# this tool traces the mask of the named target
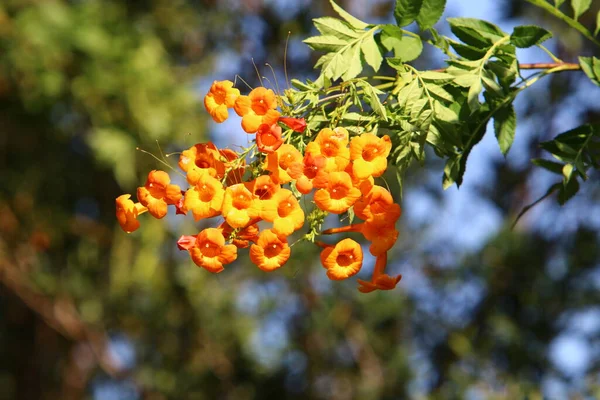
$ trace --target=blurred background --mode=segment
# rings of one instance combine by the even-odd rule
[[[161,222],[143,215],[141,229],[128,236],[116,224],[114,200],[121,193],[132,193],[159,164],[136,147],[158,154],[157,140],[165,152],[175,152],[211,138],[219,146],[246,144],[237,117],[220,126],[208,120],[201,99],[214,79],[233,79],[237,73],[254,86],[258,80],[252,62],[272,81],[273,75],[265,63],[272,65],[280,85],[284,87],[283,66],[288,31],[287,66],[290,77],[315,79],[315,57],[301,41],[315,32],[310,19],[334,13],[326,0],[102,0],[1,0],[0,5],[0,400],[11,399],[340,399],[600,399],[600,187],[596,171],[575,198],[561,208],[552,197],[531,210],[511,231],[510,227],[521,208],[543,195],[556,178],[530,165],[529,158],[541,156],[537,143],[585,122],[600,122],[600,90],[579,72],[551,76],[518,98],[518,136],[506,160],[502,157],[491,131],[471,154],[462,188],[441,189],[442,164],[434,157],[407,172],[402,201],[401,235],[391,254],[388,272],[405,276],[395,291],[359,294],[355,280],[330,284],[319,264],[317,249],[305,244],[294,246],[293,258],[279,271],[265,275],[244,256],[217,276],[196,267],[174,244],[179,235],[197,233],[203,226],[171,215]],[[541,24],[556,34],[548,46],[567,62],[594,51],[577,33],[521,0],[449,0],[445,15],[490,19],[508,32],[517,24]],[[392,22],[392,1],[339,0],[344,9],[369,22]],[[441,68],[441,58],[429,48],[416,65],[420,68]],[[520,52],[521,62],[549,62],[543,51]],[[374,260],[368,258],[358,278],[369,279]],[[596,13],[590,10],[581,21],[593,28]]]

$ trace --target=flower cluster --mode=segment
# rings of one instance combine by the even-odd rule
[[[137,189],[138,202],[134,204],[129,193],[116,198],[118,222],[127,233],[139,228],[138,216],[147,211],[155,218],[164,218],[168,206],[173,206],[178,214],[191,214],[196,221],[216,217],[222,221],[215,227],[207,228],[196,235],[183,235],[177,242],[179,249],[188,251],[194,263],[210,272],[218,273],[235,260],[240,249],[249,248],[249,259],[263,271],[273,271],[283,266],[291,255],[291,246],[287,239],[310,219],[311,230],[320,226],[328,213],[337,214],[350,213],[364,221],[305,235],[304,239],[312,241],[323,248],[320,259],[331,280],[344,280],[358,273],[363,265],[363,250],[359,243],[347,237],[334,245],[313,240],[316,233],[323,235],[358,231],[370,243],[369,252],[377,258],[371,281],[358,280],[360,292],[393,289],[401,278],[385,274],[388,252],[399,236],[395,224],[401,214],[400,206],[395,203],[389,191],[374,181],[386,171],[391,145],[389,137],[366,133],[351,137],[344,127],[324,128],[318,131],[314,138],[301,146],[294,145],[293,137],[306,136],[307,125],[303,118],[283,117],[278,109],[282,106],[281,99],[270,89],[258,87],[245,96],[228,81],[214,82],[204,100],[206,109],[215,122],[221,123],[228,118],[230,109],[240,116],[242,129],[248,134],[255,135],[253,145],[239,154],[229,149],[219,149],[211,142],[197,144],[182,152],[178,163],[189,185],[186,191],[171,183],[169,175],[163,171],[151,171],[144,186]],[[298,200],[311,195],[316,207],[308,218]]]

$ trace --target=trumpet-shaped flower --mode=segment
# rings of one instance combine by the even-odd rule
[[[358,243],[352,239],[346,238],[337,243],[335,246],[327,246],[321,253],[320,257],[323,267],[327,269],[327,276],[333,280],[342,280],[350,277],[358,273],[362,267],[363,257],[362,249]]]
[[[251,261],[264,271],[269,272],[279,268],[285,264],[290,257],[291,251],[286,239],[279,236],[271,229],[265,229],[260,234],[257,242],[250,247],[250,257]]]
[[[245,160],[239,160],[239,155],[234,151],[230,149],[219,149],[219,153],[224,164],[226,177],[226,181],[227,185],[231,185],[243,182],[243,178],[246,164]]]
[[[305,119],[303,118],[281,117],[279,117],[278,121],[282,123],[291,129],[296,132],[301,133],[305,131],[307,125]]]
[[[129,194],[124,194],[116,198],[116,217],[121,227],[125,232],[130,233],[138,229],[141,223],[137,220],[137,216],[147,211],[148,209],[140,203],[135,203],[130,199],[131,195]]]
[[[256,202],[256,197],[248,190],[244,184],[236,184],[226,188],[223,201],[222,210],[222,214],[229,225],[234,228],[242,228],[248,225],[251,220],[260,216],[260,206]]]
[[[331,172],[329,175],[329,179],[326,187],[315,192],[314,199],[315,202],[320,209],[326,211],[336,214],[340,214],[346,211],[361,197],[361,191],[353,186],[350,176],[345,172]]]
[[[344,171],[350,161],[350,153],[348,147],[348,133],[346,129],[341,127],[334,128],[336,129],[325,128],[320,131],[314,141],[308,143],[305,153],[310,153],[314,155],[323,155],[327,160],[325,168],[327,172],[338,171]]]
[[[218,228],[223,234],[226,239],[228,238],[231,239],[233,245],[234,245],[238,248],[245,248],[249,247],[249,242],[256,242],[258,238],[259,230],[258,225],[252,221],[245,227],[241,229],[236,232],[227,222],[223,222]]]
[[[289,144],[283,144],[273,153],[267,155],[266,165],[265,169],[271,172],[271,175],[274,181],[280,184],[289,183],[292,179],[289,174],[294,164],[302,161],[302,154],[293,146]]]
[[[358,290],[363,293],[368,293],[377,290],[390,290],[395,288],[397,284],[401,279],[403,275],[398,275],[395,277],[385,274],[385,270],[387,263],[387,251],[377,256],[374,270],[373,271],[372,278],[370,282],[358,279],[359,286]]]
[[[224,189],[221,182],[207,174],[203,174],[199,179],[197,183],[186,192],[185,196],[184,205],[185,209],[192,211],[195,221],[205,218],[209,218],[220,214],[224,197]]]
[[[180,168],[187,173],[187,180],[190,185],[195,185],[203,174],[207,174],[220,180],[224,176],[225,168],[225,164],[220,160],[221,156],[216,146],[211,142],[206,143],[200,143],[193,146],[187,150],[183,151],[180,156],[179,163]]]
[[[270,207],[263,208],[262,216],[266,221],[273,222],[273,231],[280,236],[288,236],[303,226],[305,215],[296,198],[290,190],[284,189],[280,189],[273,197],[270,201]]]
[[[261,124],[258,129],[256,136],[256,142],[258,150],[263,153],[272,153],[278,149],[283,143],[282,135],[282,131],[281,127],[276,124],[270,125],[265,124]]]
[[[371,133],[363,133],[362,135],[353,138],[350,143],[350,158],[352,161],[354,175],[359,179],[365,179],[371,176],[376,177],[381,176],[387,167],[387,158],[391,149],[391,139],[386,135],[380,138]]]
[[[233,82],[227,80],[223,81],[214,81],[208,93],[204,99],[204,106],[215,122],[220,123],[224,122],[228,117],[228,109],[233,107],[238,96],[240,96],[240,92],[237,88],[233,88]]]
[[[213,273],[218,273],[224,270],[223,265],[233,262],[237,257],[237,246],[225,244],[225,239],[221,231],[216,228],[207,228],[198,234],[195,244],[189,251],[192,259],[196,265],[200,266]]]
[[[383,187],[375,185],[366,196],[364,196],[355,203],[354,210],[356,216],[368,222],[387,223],[392,225],[397,221],[401,214],[401,210],[399,205],[394,203],[392,195]]]
[[[300,193],[307,194],[311,192],[314,187],[319,188],[323,188],[327,185],[328,175],[325,171],[325,167],[327,160],[323,155],[314,155],[307,152],[302,162],[293,163],[289,171],[289,175],[296,180],[296,187]]]
[[[280,113],[276,110],[277,104],[277,99],[275,94],[271,89],[267,89],[263,87],[259,87],[252,90],[248,96],[240,95],[235,102],[234,109],[238,115],[242,117],[242,127],[245,132],[250,133],[255,133],[261,124],[266,124],[270,126],[277,123]]]
[[[395,228],[393,223],[379,222],[366,222],[362,224],[360,232],[363,234],[366,239],[372,242],[371,246],[369,248],[370,253],[375,256],[378,256],[386,252],[393,247],[400,233]]]
[[[163,218],[167,212],[167,205],[174,205],[178,203],[182,196],[182,192],[178,185],[174,185],[170,184],[170,177],[166,172],[158,170],[154,170],[149,173],[145,186],[137,188],[137,196],[141,204],[148,208],[149,213],[156,218]]]

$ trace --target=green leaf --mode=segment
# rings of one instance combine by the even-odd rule
[[[450,103],[454,101],[454,99],[452,95],[442,87],[435,84],[427,84],[425,87],[431,94],[437,97]]]
[[[506,156],[514,140],[516,125],[516,116],[514,108],[511,104],[498,110],[494,115],[494,128],[496,137],[502,153]]]
[[[368,27],[368,24],[356,18],[347,12],[338,5],[332,0],[329,1],[335,11],[347,22],[353,27],[359,30],[363,30]]]
[[[451,109],[445,106],[439,101],[434,101],[434,112],[436,118],[449,123],[454,123],[458,121],[458,115]]]
[[[434,26],[436,22],[440,19],[443,14],[446,4],[446,0],[423,0],[419,13],[417,17],[417,22],[421,30],[425,30],[430,28]]]
[[[422,52],[423,46],[421,39],[408,36],[404,36],[402,40],[402,44],[399,48],[395,49],[395,57],[391,59],[396,59],[396,61],[407,62],[412,61],[419,57]]]
[[[580,186],[577,178],[574,177],[566,182],[563,181],[563,185],[560,190],[558,196],[558,201],[560,205],[563,205],[575,195],[579,190]]]
[[[558,8],[563,4],[565,0],[554,0],[555,6],[557,8]]]
[[[362,70],[362,65],[360,57],[360,52],[361,46],[358,44],[356,44],[341,54],[344,61],[345,66],[345,70],[341,77],[345,81],[349,80],[354,78],[360,74]]]
[[[486,21],[472,18],[448,18],[452,32],[461,40],[468,45],[479,47],[483,47],[492,45],[506,35],[502,30],[495,25]]]
[[[423,0],[396,0],[396,3],[394,12],[394,16],[399,27],[407,26],[414,21],[418,17],[422,4]]]
[[[571,0],[571,5],[573,9],[574,13],[574,19],[576,20],[584,13],[589,9],[591,4],[591,0]]]
[[[548,39],[552,37],[552,33],[540,27],[532,25],[528,25],[524,26],[516,26],[511,36],[511,43],[520,48],[526,48],[537,45]]]
[[[317,29],[322,35],[331,36],[335,36],[346,42],[350,40],[355,39],[359,37],[361,32],[358,32],[354,29],[347,23],[343,21],[336,18],[330,17],[323,17],[319,18],[313,19],[314,24]]]
[[[360,48],[365,60],[370,67],[377,73],[382,63],[383,58],[380,51],[379,47],[376,42],[373,36],[369,35],[361,42]]]
[[[453,80],[456,77],[452,75],[447,73],[434,71],[426,71],[419,74],[419,77],[424,80],[431,81],[440,81],[445,82]]]
[[[478,110],[480,106],[479,99],[479,95],[483,89],[482,84],[480,79],[476,79],[469,89],[467,99],[469,107],[472,113]]]
[[[480,80],[480,79],[477,75],[468,73],[464,73],[466,74],[459,75],[455,78],[454,83],[462,87],[472,87],[475,83],[476,82]]]
[[[593,83],[600,86],[600,59],[593,57],[581,57],[580,55],[579,59],[581,67],[584,72]]]
[[[336,36],[328,35],[321,35],[308,38],[303,41],[305,43],[314,50],[330,52],[336,51],[345,46],[348,43]]]
[[[600,33],[600,12],[599,10],[596,16],[596,27],[593,35],[596,36]]]
[[[562,164],[548,160],[539,158],[535,158],[537,159],[532,159],[531,162],[535,165],[557,174],[562,174],[563,166],[565,164]]]
[[[364,94],[367,98],[369,104],[375,113],[380,116],[383,120],[387,121],[387,115],[385,107],[382,104],[378,96],[384,93],[375,88],[366,81],[361,81],[357,83],[357,86],[363,89]]]
[[[460,166],[461,157],[459,156],[455,158],[449,158],[445,165],[442,185],[444,190],[448,189],[451,186],[455,183],[460,184],[461,179],[460,172],[461,169]]]

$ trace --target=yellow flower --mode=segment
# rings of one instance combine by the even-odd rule
[[[239,90],[233,87],[233,82],[227,80],[223,81],[214,81],[209,92],[204,99],[204,106],[215,122],[220,123],[224,122],[228,117],[228,108],[232,108],[234,105],[236,100],[240,94]]]
[[[207,228],[198,234],[195,244],[189,251],[192,259],[196,265],[200,266],[213,273],[218,273],[224,270],[223,265],[233,262],[237,257],[237,247],[231,244],[226,246],[224,237],[221,231],[215,228]]]
[[[137,220],[137,216],[149,210],[140,203],[135,203],[130,199],[131,195],[129,194],[123,194],[116,199],[116,217],[121,227],[125,232],[130,233],[138,229],[141,223]]]
[[[345,172],[331,172],[329,175],[329,180],[326,187],[315,191],[314,200],[318,207],[322,210],[337,214],[340,214],[346,211],[361,197],[361,191],[353,186],[350,176]]]
[[[261,124],[266,124],[270,126],[277,123],[280,113],[276,110],[277,104],[277,99],[275,94],[271,89],[267,89],[263,87],[259,87],[252,90],[248,96],[240,95],[235,102],[234,109],[238,115],[242,117],[242,127],[245,132],[250,133],[255,133]]]
[[[376,177],[381,176],[387,167],[387,158],[391,149],[391,139],[386,135],[380,138],[371,133],[365,133],[357,137],[354,137],[350,143],[350,158],[352,161],[353,174],[359,179],[365,179],[371,176]]]
[[[323,155],[327,160],[325,167],[326,172],[339,171],[343,171],[350,162],[350,155],[348,147],[348,133],[346,129],[341,127],[334,128],[336,129],[325,128],[320,131],[314,141],[308,143],[305,152],[315,155]]]
[[[261,232],[257,241],[257,242],[250,247],[250,257],[251,261],[264,271],[269,272],[279,268],[285,264],[289,258],[291,253],[290,247],[288,245],[287,240],[283,239],[270,229],[266,229]]]
[[[323,267],[327,269],[327,276],[333,280],[342,280],[350,277],[358,273],[362,267],[363,255],[360,245],[352,239],[346,238],[337,243],[335,246],[327,246],[321,253],[320,257]]]
[[[170,184],[170,177],[166,172],[158,170],[154,170],[149,173],[145,186],[137,188],[137,196],[141,204],[148,208],[149,213],[156,218],[163,218],[167,212],[167,205],[176,205],[182,197],[181,191],[178,185],[174,185]]]
[[[220,214],[223,202],[224,194],[224,189],[221,182],[206,173],[199,178],[198,182],[185,193],[184,206],[186,210],[191,210],[196,221],[205,218],[209,218]]]
[[[260,216],[260,206],[255,202],[256,198],[246,187],[244,184],[236,184],[226,188],[222,208],[222,214],[229,225],[234,228],[242,228],[248,225],[251,220]]]
[[[291,191],[286,189],[280,189],[269,201],[268,205],[263,208],[262,216],[266,221],[273,222],[273,231],[280,236],[288,236],[303,226],[305,215],[297,200]]]

